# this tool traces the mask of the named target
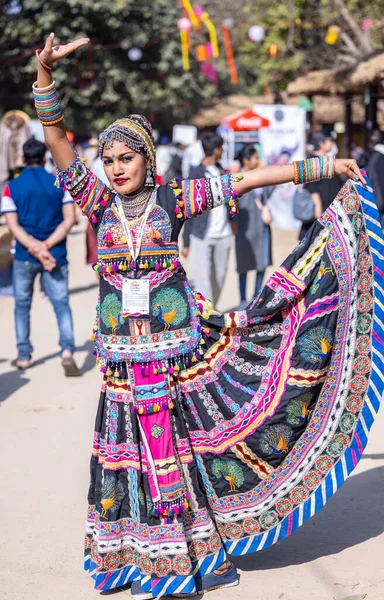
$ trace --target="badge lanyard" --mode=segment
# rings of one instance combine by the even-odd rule
[[[132,235],[130,230],[127,224],[126,219],[120,197],[119,195],[116,195],[115,200],[119,214],[120,219],[125,231],[129,253],[130,253],[136,269],[136,261],[140,253],[142,243],[142,239],[144,234],[144,230],[147,220],[152,209],[157,192],[157,185],[152,193],[149,201],[140,224],[138,232],[136,239],[136,247],[134,247]]]

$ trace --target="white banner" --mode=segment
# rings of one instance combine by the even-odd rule
[[[305,155],[306,110],[297,106],[285,105],[253,105],[253,111],[270,121],[270,127],[259,129],[259,138],[262,154],[263,163],[273,165],[286,164],[296,160],[302,160]],[[298,229],[302,223],[293,218],[292,203],[295,186],[291,183],[278,186],[274,190],[268,203],[272,213],[273,219],[272,226],[284,229]]]

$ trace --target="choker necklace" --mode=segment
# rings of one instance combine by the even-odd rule
[[[125,216],[128,218],[136,218],[141,216],[144,212],[153,190],[152,188],[143,188],[140,192],[134,195],[130,196],[125,196],[121,195],[120,197],[124,212]]]

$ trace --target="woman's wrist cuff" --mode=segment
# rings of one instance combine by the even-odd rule
[[[56,85],[55,81],[53,80],[51,84],[48,86],[43,88],[39,88],[37,85],[37,81],[34,82],[32,86],[32,89],[35,94],[47,94],[54,89],[55,89]]]

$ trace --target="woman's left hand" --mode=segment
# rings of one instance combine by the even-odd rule
[[[367,183],[361,172],[355,159],[348,158],[346,159],[336,159],[335,164],[335,174],[346,175],[351,178],[355,181],[361,181],[362,185],[366,185]]]

